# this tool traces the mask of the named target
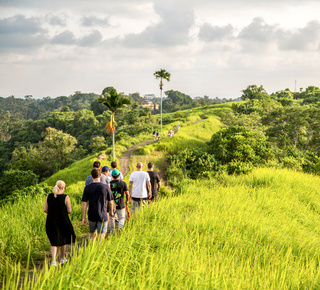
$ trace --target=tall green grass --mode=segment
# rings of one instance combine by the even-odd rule
[[[114,235],[100,245],[93,244],[81,249],[79,254],[74,253],[70,264],[58,270],[49,269],[35,274],[34,284],[26,289],[56,289],[61,285],[66,289],[76,288],[93,289],[104,289],[114,287],[122,289],[138,288],[143,289],[159,288],[190,289],[200,288],[227,289],[316,289],[320,287],[320,275],[319,268],[320,256],[318,251],[320,234],[319,224],[320,178],[287,170],[257,169],[247,176],[225,177],[226,186],[220,185],[216,181],[210,180],[185,181],[185,186],[179,196],[162,200],[139,212],[120,235]],[[7,279],[5,285],[14,285],[13,279]]]
[[[255,170],[248,175],[234,176],[219,176],[214,179],[182,180],[174,198],[164,198],[140,212],[128,223],[120,235],[113,235],[101,244],[91,243],[73,252],[71,262],[64,267],[56,269],[45,266],[43,270],[34,270],[33,276],[24,280],[24,289],[106,289],[110,288],[125,289],[139,288],[144,289],[156,288],[189,289],[201,288],[220,289],[320,289],[319,264],[320,257],[318,253],[320,233],[319,223],[320,205],[320,178],[310,175],[284,169],[265,168]],[[49,246],[44,229],[45,215],[42,211],[45,195],[33,198],[27,196],[17,204],[4,206],[0,211],[0,223],[8,223],[2,230],[0,247],[23,256],[26,261],[30,249],[31,261]],[[146,147],[146,154],[132,157],[133,161],[155,159],[160,168],[167,154],[177,152],[181,149],[199,147],[205,149],[206,143],[221,125],[215,114],[221,115],[230,108],[230,104],[172,113],[169,121],[164,127],[163,137],[179,121],[182,126],[179,132],[172,138],[163,139]],[[85,178],[90,172],[94,157],[89,157],[64,172],[60,172],[52,178],[52,184],[59,179],[66,180],[66,174],[71,176],[67,183],[67,192],[70,196],[73,208],[71,218],[77,234],[88,229],[81,227],[81,197]],[[16,263],[12,268],[8,267],[3,282],[3,289],[17,289],[21,267]],[[120,143],[120,152],[131,145]],[[143,135],[140,140],[151,139],[151,135]],[[14,222],[25,220],[18,227]],[[201,123],[193,124],[201,118],[205,118]],[[17,245],[8,248],[12,241]],[[79,174],[80,169],[89,171]],[[16,238],[22,232],[23,238]],[[27,211],[36,211],[31,215]],[[30,242],[34,236],[36,242]]]
[[[207,146],[206,142],[210,141],[211,136],[221,128],[222,124],[217,118],[218,117],[211,116],[206,119],[202,120],[196,115],[193,123],[188,126],[182,126],[181,128],[173,137],[164,139],[147,146],[145,146],[146,153],[151,152],[155,150],[167,153],[175,153],[187,148],[197,148],[205,150]],[[194,124],[198,119],[199,123]]]

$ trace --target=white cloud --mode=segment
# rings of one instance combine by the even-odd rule
[[[75,44],[75,39],[74,34],[70,31],[64,31],[55,36],[51,41],[52,44],[56,44],[69,45]]]
[[[207,23],[204,23],[200,28],[199,34],[199,38],[203,41],[209,42],[216,41],[220,41],[226,38],[230,38],[232,35],[234,29],[233,29],[232,25],[220,26],[213,26]]]
[[[291,31],[279,31],[279,45],[280,49],[285,50],[297,50],[301,51],[308,50],[318,50],[320,42],[320,23],[317,21],[310,21],[304,28],[300,28],[293,32]]]
[[[297,78],[299,86],[317,85],[318,79],[320,36],[320,25],[317,19],[320,6],[318,1],[285,1],[227,0],[223,1],[201,0],[184,1],[180,0],[124,0],[120,1],[102,0],[85,1],[83,0],[57,1],[41,0],[2,0],[0,4],[0,96],[12,95],[21,96],[32,93],[35,97],[67,95],[76,90],[99,92],[107,85],[112,85],[123,92],[158,93],[158,84],[152,73],[162,67],[171,73],[171,82],[165,85],[165,89],[173,89],[181,91],[192,96],[199,95],[238,97],[242,89],[253,83],[265,85],[269,92],[280,90],[290,86]],[[60,85],[47,86],[54,82]]]

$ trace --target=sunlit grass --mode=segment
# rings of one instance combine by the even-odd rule
[[[217,181],[203,180],[192,181],[186,180],[181,195],[168,199],[164,199],[140,212],[120,235],[115,235],[100,245],[95,244],[81,250],[79,255],[74,254],[71,263],[57,271],[50,270],[42,272],[41,286],[37,283],[33,285],[34,289],[54,289],[60,285],[68,285],[67,289],[77,286],[93,289],[102,289],[113,287],[124,289],[140,288],[144,289],[163,288],[193,289],[199,288],[240,289],[314,289],[319,287],[319,267],[320,257],[318,251],[319,246],[320,230],[317,222],[320,214],[314,205],[320,203],[320,178],[287,170],[257,169],[247,176],[226,177],[225,183],[231,181],[229,186],[218,185]]]
[[[25,289],[110,289],[150,289],[154,288],[171,289],[320,289],[319,263],[320,257],[318,252],[320,233],[319,221],[320,207],[320,177],[284,169],[259,168],[247,175],[235,176],[220,175],[213,179],[181,180],[179,190],[173,191],[176,195],[166,199],[163,195],[159,202],[141,211],[126,226],[120,235],[113,235],[101,244],[93,243],[74,252],[69,264],[61,268],[55,269],[44,266],[43,271],[35,270],[32,278],[25,280]],[[150,161],[155,162],[155,170],[165,171],[167,155],[186,148],[205,148],[213,133],[220,129],[221,124],[215,114],[221,114],[232,105],[228,103],[217,106],[172,113],[172,122],[165,125],[162,135],[164,139],[147,146],[131,157],[131,171],[135,170],[134,166],[139,160],[146,165]],[[44,195],[33,198],[24,198],[13,205],[4,205],[0,212],[0,222],[7,225],[3,227],[0,246],[11,253],[19,253],[26,261],[30,247],[30,257],[34,258],[50,246],[44,230],[45,216],[43,212]],[[70,196],[73,208],[71,219],[77,234],[87,231],[81,224],[81,199],[85,177],[89,175],[95,156],[80,161],[71,167],[72,173],[67,183],[67,192]],[[21,269],[20,264],[14,264],[5,271],[4,289],[17,289]],[[178,121],[182,124],[180,131],[172,138],[165,138],[166,131],[174,127]],[[52,182],[61,179],[65,180],[65,174],[71,173],[67,171],[53,177]],[[141,136],[135,144],[151,138],[151,134]],[[131,146],[120,143],[120,152]],[[25,220],[19,225],[14,224],[18,220]],[[194,125],[201,117],[206,119]],[[128,182],[129,175],[124,179]],[[78,176],[78,170],[83,172]]]

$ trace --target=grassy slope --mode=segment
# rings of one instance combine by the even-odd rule
[[[83,253],[74,256],[71,264],[57,271],[44,271],[38,278],[41,284],[29,285],[30,288],[56,289],[59,284],[71,288],[78,286],[93,289],[116,287],[124,289],[139,288],[191,288],[256,289],[271,289],[316,288],[320,287],[319,274],[319,247],[320,229],[318,224],[320,211],[320,178],[310,175],[287,170],[257,169],[248,175],[235,177],[231,176],[223,177],[219,180],[183,180],[179,196],[165,199],[141,212],[127,226],[120,236],[113,236],[100,246],[92,245]],[[180,146],[205,146],[204,141],[211,137],[211,133],[204,134],[208,126],[212,129],[217,125],[212,117],[196,125],[184,126],[175,137],[150,146],[149,151],[156,149],[171,152]],[[79,183],[84,181],[79,181],[72,184],[70,190]],[[14,287],[7,279],[7,286]]]
[[[46,216],[43,211],[44,202],[47,192],[43,194],[34,196],[26,196],[17,201],[13,204],[7,204],[0,208],[0,222],[3,226],[0,232],[0,251],[5,254],[0,256],[0,277],[3,276],[7,262],[11,263],[17,259],[21,258],[25,261],[28,255],[29,249],[33,259],[38,259],[42,260],[44,254],[49,255],[50,245],[45,232],[45,222]],[[90,174],[92,163],[96,160],[96,156],[92,155],[74,163],[69,167],[59,171],[45,181],[52,189],[57,180],[64,180],[66,183],[66,194],[70,195],[72,206],[72,211],[70,218],[74,226],[77,236],[89,230],[81,225],[81,198],[86,177]],[[200,119],[199,114],[203,114],[202,110],[197,109],[192,111],[187,111],[169,114],[173,122],[163,126],[163,131],[160,135],[164,138],[168,130],[172,128],[179,121],[183,128],[192,125],[195,121]],[[149,135],[143,134],[129,140],[123,140],[116,143],[116,158],[119,158],[126,149],[145,140],[152,138],[151,131]],[[227,105],[211,106],[207,110],[208,116],[227,108],[231,105]],[[101,161],[102,165],[110,165],[110,157],[105,160]],[[111,148],[105,153],[110,154]]]

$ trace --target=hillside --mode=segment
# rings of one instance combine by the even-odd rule
[[[160,193],[161,199],[157,204],[153,204],[141,212],[130,221],[121,235],[112,235],[102,245],[92,244],[73,252],[70,264],[56,271],[45,268],[41,271],[34,271],[34,280],[25,284],[25,289],[56,289],[62,285],[70,289],[76,286],[93,289],[104,289],[113,287],[125,289],[175,288],[179,289],[210,288],[232,289],[236,288],[259,289],[272,289],[315,288],[319,287],[319,256],[317,252],[320,231],[317,222],[320,212],[320,177],[280,167],[267,167],[262,168],[256,167],[247,174],[235,175],[228,175],[224,172],[209,176],[204,173],[200,178],[192,179],[183,174],[180,181],[173,185],[173,190],[163,187]],[[131,160],[131,164],[135,164],[138,160],[145,163],[152,159],[161,172],[173,167],[168,160],[169,155],[176,155],[185,149],[208,150],[208,142],[214,133],[219,131],[222,125],[220,121],[230,109],[230,104],[173,113],[167,116],[172,121],[165,125],[161,140],[138,150]],[[41,253],[48,253],[49,245],[44,230],[45,216],[42,211],[46,192],[32,196],[25,196],[14,203],[3,206],[0,212],[0,220],[4,226],[0,240],[6,255],[20,254],[25,261],[29,253],[25,245],[32,246],[30,251],[32,259],[41,258]],[[86,231],[81,225],[81,197],[84,179],[89,173],[94,156],[79,161],[57,173],[47,180],[51,187],[57,179],[64,179],[67,184],[67,192],[72,201],[73,210],[71,218],[78,235]],[[11,272],[7,269],[5,286],[15,290],[19,267]],[[165,138],[166,131],[175,126],[178,121],[182,124],[180,131],[171,138]],[[118,159],[130,145],[119,142]],[[17,226],[16,220],[24,220],[24,225]]]

